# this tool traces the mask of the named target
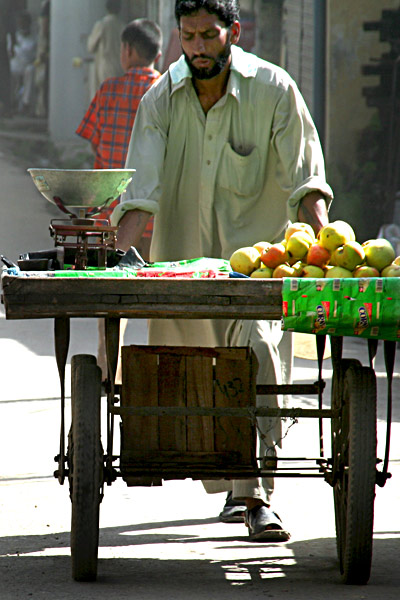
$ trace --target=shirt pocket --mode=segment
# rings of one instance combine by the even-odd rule
[[[260,153],[257,147],[253,148],[248,155],[242,155],[233,150],[229,143],[225,143],[222,153],[216,180],[216,202],[218,209],[224,213],[231,225],[235,226],[239,225],[243,227],[253,214],[252,209],[256,207],[258,201],[262,190],[262,171],[260,163]]]
[[[217,178],[217,186],[229,191],[237,196],[245,198],[257,194],[261,185],[260,162],[259,148],[255,147],[246,155],[242,155],[236,152],[231,146],[229,142],[226,142],[223,148]]]

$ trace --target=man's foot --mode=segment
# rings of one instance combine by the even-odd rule
[[[280,517],[268,507],[264,505],[260,505],[250,510],[246,510],[245,519],[245,523],[249,530],[249,534],[250,540],[255,541],[282,542],[288,541],[290,538],[290,533],[284,529]]]
[[[223,510],[219,515],[219,521],[226,523],[243,523],[245,520],[245,515],[246,507],[243,501],[236,501],[232,499],[232,492],[228,492]]]

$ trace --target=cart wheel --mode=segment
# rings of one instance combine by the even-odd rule
[[[71,397],[72,409],[72,422],[69,440],[69,471],[70,493],[72,504],[71,539],[72,575],[76,581],[91,581],[96,580],[99,527],[99,506],[102,498],[103,482],[103,451],[100,438],[100,409],[101,387],[101,369],[97,366],[95,357],[88,355],[77,355],[72,358],[71,364],[72,380]]]
[[[368,367],[364,367],[356,360],[341,360],[334,372],[332,384],[332,408],[339,410],[339,417],[332,419],[332,445],[334,488],[334,499],[338,557],[343,581],[349,584],[367,584],[370,575],[372,555],[373,521],[376,474],[376,381],[374,371]]]

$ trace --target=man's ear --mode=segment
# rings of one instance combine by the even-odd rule
[[[240,38],[241,26],[239,21],[234,21],[230,28],[231,30],[231,40],[232,44],[237,44]]]
[[[160,50],[159,52],[155,58],[154,61],[154,63],[156,63],[160,60],[162,56],[162,52]]]

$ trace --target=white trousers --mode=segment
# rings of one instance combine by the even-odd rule
[[[280,321],[242,321],[233,322],[227,333],[227,346],[248,346],[253,349],[257,357],[259,364],[257,379],[257,384],[289,384],[292,380],[292,366],[293,362],[292,341],[292,335],[287,332],[282,332]],[[274,478],[257,478],[233,480],[212,480],[202,481],[207,493],[217,493],[231,490],[234,499],[243,499],[247,497],[260,499],[270,505],[274,486]],[[281,448],[282,432],[282,420],[277,418],[259,417],[257,420],[259,456],[276,456],[278,447]],[[264,406],[273,408],[286,405],[288,399],[283,396],[256,396],[257,406]]]

